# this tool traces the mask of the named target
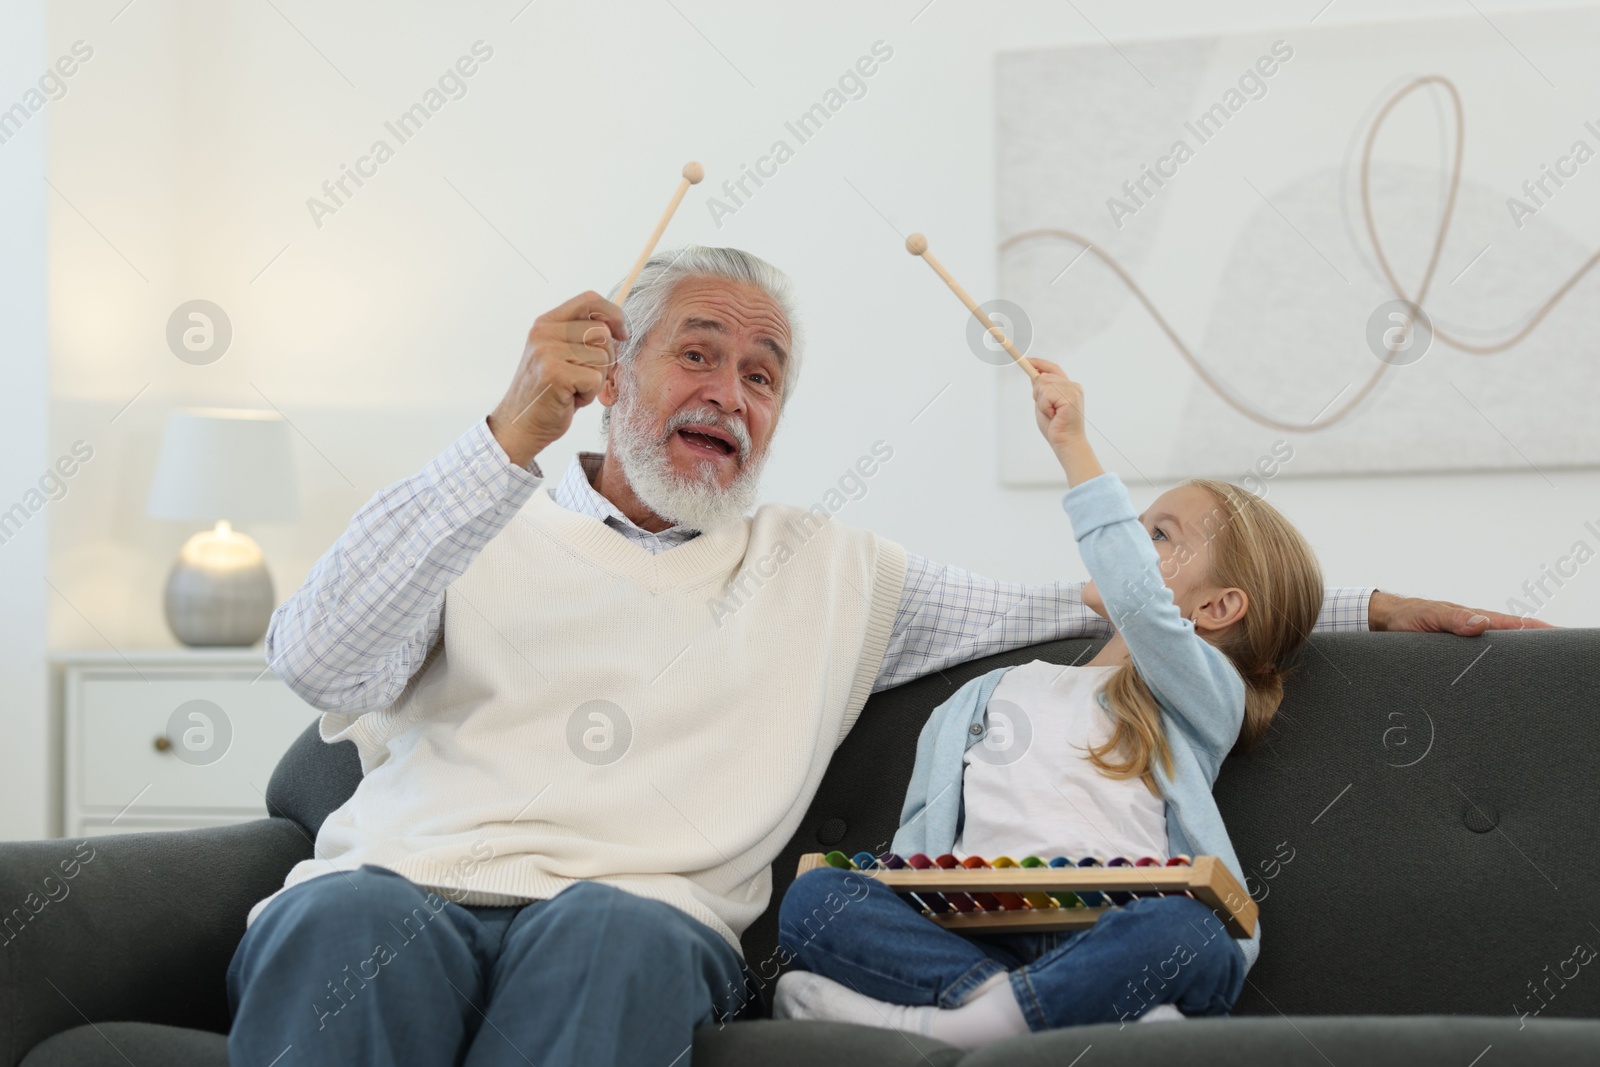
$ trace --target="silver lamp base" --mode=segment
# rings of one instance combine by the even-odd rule
[[[251,646],[265,635],[275,603],[273,585],[259,546],[249,536],[233,531],[227,522],[219,522],[214,530],[197,533],[186,542],[166,581],[164,603],[166,621],[175,637],[187,646]]]

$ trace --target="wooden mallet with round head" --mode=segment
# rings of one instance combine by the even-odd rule
[[[701,182],[704,177],[704,168],[700,163],[691,161],[684,166],[681,173],[682,178],[666,209],[650,236],[645,247],[624,280],[613,300],[619,306],[623,304],[690,186]]]
[[[1013,359],[1033,380],[1040,376],[1036,367],[1017,349],[1001,327],[990,318],[929,250],[926,237],[920,233],[913,233],[906,238],[905,245],[908,252],[924,260]]]

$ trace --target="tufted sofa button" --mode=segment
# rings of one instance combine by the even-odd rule
[[[1497,826],[1500,816],[1495,806],[1485,800],[1468,801],[1463,813],[1463,822],[1468,829],[1477,833],[1487,833]]]
[[[820,823],[816,831],[816,838],[819,844],[826,846],[832,846],[842,841],[848,830],[847,824],[840,818],[830,818]]]

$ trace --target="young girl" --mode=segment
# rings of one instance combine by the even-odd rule
[[[1139,517],[1118,477],[1104,472],[1085,436],[1082,391],[1056,365],[1036,358],[1035,416],[1070,482],[1063,501],[1091,577],[1083,602],[1113,623],[1116,633],[1087,665],[1066,667],[1038,661],[975,678],[935,711],[919,737],[915,767],[892,851],[899,855],[1125,857],[1219,856],[1242,886],[1246,880],[1210,792],[1222,762],[1237,741],[1252,744],[1265,732],[1281,700],[1284,665],[1311,631],[1324,596],[1319,567],[1307,543],[1272,506],[1233,485],[1197,479],[1163,494]],[[968,1049],[1031,1031],[1098,1022],[1228,1015],[1259,949],[1260,927],[1247,942],[1230,937],[1207,906],[1186,896],[1138,896],[1079,932],[964,936],[937,926],[908,901],[859,873],[824,867],[797,878],[780,905],[780,942],[797,964],[776,986],[775,1016],[843,1021],[920,1033]],[[1004,734],[1005,746],[983,743],[992,731]]]

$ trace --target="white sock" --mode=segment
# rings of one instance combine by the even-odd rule
[[[961,1006],[954,1009],[924,1008],[930,1013],[928,1036],[965,1050],[973,1050],[1010,1037],[1030,1034],[1030,1028],[1018,1004],[1007,975],[1003,973],[994,976]]]
[[[779,1019],[803,1019],[845,1022],[922,1034],[926,1032],[921,1018],[913,1013],[920,1009],[875,1000],[823,976],[811,972],[795,970],[781,975],[774,994],[773,1016]]]
[[[1171,1021],[1181,1021],[1187,1018],[1180,1010],[1170,1003],[1166,1003],[1150,1007],[1136,1019],[1137,1023]]]
[[[780,978],[774,996],[774,1017],[779,1018],[840,1021],[924,1035],[968,1051],[1006,1038],[1031,1032],[1004,974],[996,975],[978,988],[965,1004],[952,1010],[929,1006],[906,1006],[875,1000],[818,974],[793,970]]]

